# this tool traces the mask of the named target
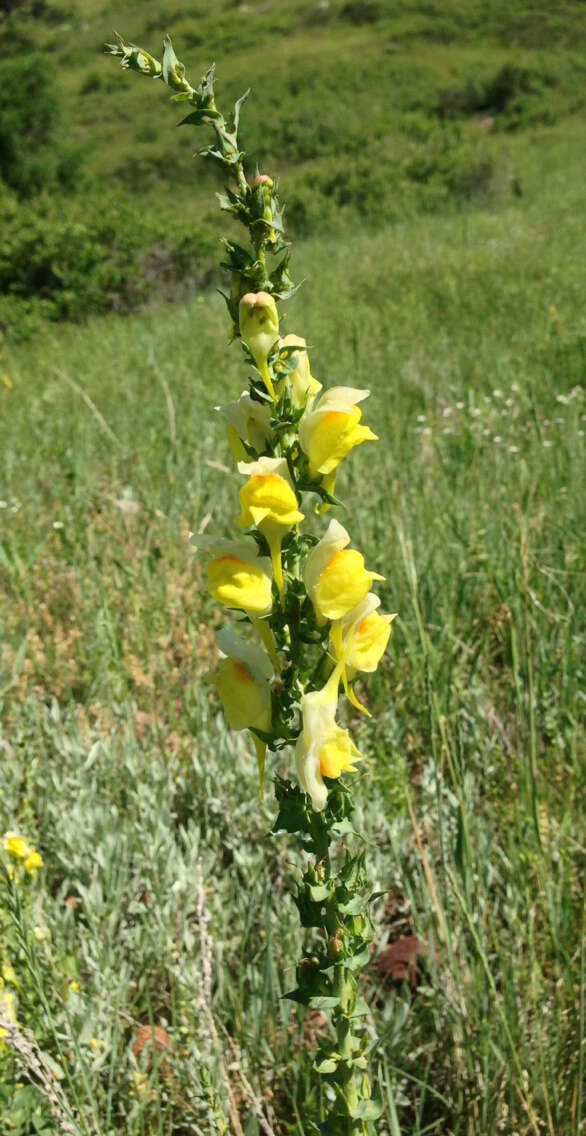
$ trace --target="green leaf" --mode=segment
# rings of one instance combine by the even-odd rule
[[[316,995],[309,998],[308,1004],[310,1008],[319,1010],[326,1009],[332,1009],[340,1004],[340,998],[335,996],[321,995]]]
[[[367,902],[367,898],[359,895],[353,897],[345,902],[338,903],[338,910],[344,914],[351,915],[357,915],[361,913]]]
[[[370,1008],[363,998],[358,997],[353,1012],[349,1016],[350,1019],[358,1018],[367,1016],[371,1013]]]
[[[222,116],[220,112],[204,108],[198,108],[187,116],[177,124],[179,126],[187,124],[197,125],[204,124],[210,124],[214,121],[222,119]],[[181,96],[174,96],[175,101]]]
[[[321,1075],[332,1073],[336,1071],[338,1063],[334,1058],[329,1057],[321,1060],[317,1059],[316,1060],[313,1065],[314,1070]]]
[[[311,996],[310,992],[299,988],[296,989],[281,996],[286,999],[296,1003],[308,1006]]]
[[[332,827],[332,832],[339,836],[348,835],[352,835],[359,836],[360,834],[355,830],[350,821],[346,817],[339,822],[335,823]]]
[[[330,888],[325,885],[314,885],[309,888],[309,892],[311,899],[315,902],[319,902],[328,898],[330,894]]]
[[[353,1119],[376,1120],[382,1115],[383,1109],[383,1103],[379,1100],[360,1101],[352,1110],[351,1115]]]
[[[164,49],[162,65],[162,72],[164,82],[171,87],[182,86],[185,67],[177,58],[174,51],[170,37],[166,36],[164,40]]]
[[[359,971],[368,964],[370,957],[370,953],[367,946],[364,949],[349,957],[345,961],[345,966],[352,971]]]
[[[240,112],[241,108],[248,98],[251,92],[249,87],[240,98],[236,102],[234,108],[233,124],[232,133],[236,136],[238,131]]]

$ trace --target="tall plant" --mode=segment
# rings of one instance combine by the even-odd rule
[[[321,1045],[314,1062],[315,1073],[327,1083],[325,1117],[307,1122],[307,1129],[336,1136],[365,1136],[382,1110],[372,1094],[369,1072],[372,1042],[364,1023],[369,1011],[357,988],[373,934],[364,850],[349,851],[348,837],[359,840],[352,827],[353,796],[340,774],[354,771],[362,756],[348,731],[336,722],[340,687],[353,707],[366,713],[351,685],[356,672],[374,672],[386,648],[394,615],[382,614],[371,584],[383,577],[370,570],[340,521],[331,518],[320,539],[301,528],[313,503],[319,516],[341,503],[334,497],[337,468],[352,449],[377,437],[362,421],[361,404],[370,392],[340,385],[324,391],[312,373],[305,339],[295,334],[280,336],[279,305],[294,294],[277,183],[265,172],[247,180],[238,139],[239,115],[248,92],[238,100],[229,122],[215,105],[213,66],[193,88],[167,37],[162,61],[119,38],[109,49],[129,69],[164,82],[173,92],[172,101],[188,104],[184,124],[211,127],[214,141],[199,153],[222,163],[232,183],[219,196],[220,207],[242,222],[250,239],[247,247],[223,239],[232,288],[225,296],[234,339],[239,339],[249,377],[247,389],[235,401],[221,408],[241,484],[234,539],[200,536],[196,542],[205,561],[210,593],[218,603],[241,614],[247,639],[225,628],[216,635],[222,658],[212,678],[233,730],[249,729],[257,752],[261,798],[264,793],[265,753],[294,746],[297,781],[275,777],[278,814],[273,830],[296,836],[301,853],[295,899],[303,927],[314,931],[306,953],[297,966],[297,985],[288,998],[331,1015],[331,1039]]]

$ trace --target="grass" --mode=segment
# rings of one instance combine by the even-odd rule
[[[34,129],[35,49],[52,64],[62,117],[48,139],[49,155],[35,138],[38,165],[48,178],[56,162],[72,185],[56,194],[54,186],[27,204],[3,197],[6,220],[0,244],[0,333],[11,339],[30,337],[46,318],[82,318],[100,311],[135,309],[150,300],[178,298],[206,287],[216,264],[217,221],[212,194],[223,187],[219,169],[201,162],[194,169],[193,148],[201,144],[189,130],[172,130],[182,115],[167,106],[161,86],[121,74],[117,62],[103,54],[114,27],[160,55],[162,36],[169,30],[194,82],[214,58],[219,63],[218,94],[226,107],[252,85],[254,98],[243,113],[241,131],[251,173],[256,162],[282,178],[287,190],[289,232],[295,238],[401,223],[405,217],[464,208],[524,192],[527,152],[546,126],[567,138],[568,125],[584,116],[584,6],[576,1],[555,14],[549,7],[478,3],[390,5],[362,0],[333,0],[325,9],[309,0],[283,0],[279,5],[215,3],[212,9],[151,0],[132,6],[50,1],[42,13],[26,17],[27,3],[16,13],[0,16],[0,45],[32,75],[21,96]],[[0,128],[5,117],[10,131],[10,107],[0,106]],[[13,140],[15,157],[21,153],[21,136]]]
[[[584,376],[586,349],[582,271],[584,161],[579,107],[566,105],[558,118],[481,136],[504,180],[496,192],[457,196],[440,173],[423,212],[404,189],[361,206],[369,158],[339,164],[326,148],[294,170],[298,141],[291,141],[281,183],[306,209],[305,237],[295,248],[294,269],[307,282],[287,308],[287,329],[307,336],[315,377],[371,389],[364,416],[382,439],[349,459],[339,480],[346,526],[371,567],[385,574],[382,608],[399,612],[386,662],[361,691],[374,717],[354,725],[368,760],[352,782],[378,901],[376,950],[364,976],[385,1111],[376,1131],[393,1135],[584,1134],[584,671]],[[228,347],[224,303],[205,288],[180,307],[162,302],[135,315],[47,326],[27,344],[5,344],[0,365],[2,484],[0,549],[2,830],[20,828],[46,861],[37,879],[0,882],[0,963],[16,970],[19,1023],[32,1031],[60,1089],[61,1113],[55,1118],[40,1080],[0,1048],[0,1101],[4,1130],[19,1135],[63,1130],[64,1116],[79,1134],[139,1136],[235,1131],[301,1135],[315,1106],[310,1051],[325,1022],[279,998],[292,985],[301,939],[288,885],[295,868],[285,839],[268,837],[274,809],[256,801],[254,752],[245,739],[227,731],[216,698],[203,679],[215,657],[213,631],[223,618],[206,595],[188,534],[207,518],[208,532],[232,532],[237,486],[216,405],[235,398],[246,382],[237,345]],[[227,72],[237,94],[259,67],[258,29],[278,42],[293,66],[296,44],[314,44],[303,58],[304,75],[319,68],[319,51],[363,44],[364,92],[374,84],[368,56],[382,27],[422,64],[446,68],[457,5],[406,6],[368,22],[377,5],[335,5],[322,26],[313,7],[284,4],[268,18],[254,10],[246,36],[237,9],[217,20],[218,50],[229,23],[239,39]],[[525,24],[509,7],[470,5],[456,43],[463,90],[483,48],[498,69],[511,49],[548,54],[539,29],[565,50],[562,17],[548,10]],[[148,116],[156,145],[169,134],[165,109],[138,80],[127,88],[132,113],[116,127],[118,142]],[[388,978],[388,947],[412,933],[428,946],[413,986]],[[402,138],[406,160],[432,113],[403,103],[381,154]],[[122,78],[99,110],[93,93],[82,96],[99,155]],[[338,187],[325,225],[313,213],[311,185]],[[159,13],[146,2],[124,18],[135,39]],[[98,46],[105,8],[95,3],[84,35]],[[245,111],[257,144],[263,89]],[[36,34],[65,53],[58,27],[37,25]],[[289,99],[276,61],[265,88]],[[142,200],[154,210],[163,188],[155,183]],[[60,82],[78,85],[77,55]],[[278,127],[271,124],[267,145],[278,151]],[[158,1044],[139,1042],[156,1025]],[[287,753],[272,768],[290,773]]]
[[[290,307],[288,327],[306,333],[320,378],[368,385],[380,444],[351,462],[342,484],[349,529],[372,565],[384,572],[383,605],[400,613],[388,662],[368,690],[373,720],[359,730],[370,761],[355,789],[377,886],[395,897],[379,910],[378,952],[409,928],[434,946],[416,994],[380,983],[375,959],[366,979],[381,1047],[388,1132],[580,1132],[584,1128],[580,1088],[581,803],[584,791],[583,674],[583,403],[584,330],[576,249],[580,222],[569,208],[580,174],[578,160],[559,193],[548,183],[535,184],[530,199],[503,208],[409,223],[382,234],[306,242],[295,256],[310,280]],[[276,995],[289,985],[299,936],[283,887],[291,868],[284,843],[269,841],[270,803],[262,814],[254,800],[254,759],[241,738],[227,735],[215,701],[201,680],[213,656],[211,631],[220,618],[206,598],[186,534],[210,513],[210,529],[229,532],[235,510],[235,482],[214,407],[242,385],[238,349],[226,347],[222,302],[211,294],[189,306],[48,332],[41,342],[7,352],[2,364],[13,385],[3,391],[7,480],[3,527],[5,784],[3,822],[35,834],[47,863],[37,893],[52,945],[38,947],[37,964],[54,1024],[50,1027],[32,992],[24,1005],[52,1052],[51,1028],[78,1048],[72,1060],[81,1131],[205,1132],[210,1121],[199,1074],[203,1063],[229,1111],[222,1061],[244,1125],[258,1126],[247,1082],[276,1132],[303,1131],[309,1091],[308,1044],[321,1022],[298,1022]],[[156,1064],[132,1055],[138,1025],[152,1020],[173,1038],[172,1055]],[[210,1042],[200,944],[199,878],[207,915],[218,1045]]]

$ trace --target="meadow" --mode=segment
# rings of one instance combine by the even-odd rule
[[[265,805],[258,804],[254,751],[245,735],[232,733],[206,680],[222,615],[207,595],[189,536],[204,524],[227,537],[234,527],[236,483],[223,423],[213,408],[237,397],[244,385],[239,345],[229,345],[217,237],[231,231],[215,207],[216,173],[192,159],[193,138],[178,132],[163,88],[125,75],[98,51],[114,27],[156,52],[166,30],[194,76],[215,56],[223,103],[252,85],[242,128],[250,158],[281,178],[299,292],[286,306],[285,331],[305,335],[320,382],[370,388],[365,414],[381,441],[346,462],[339,481],[346,523],[371,566],[387,578],[379,588],[384,610],[398,612],[386,661],[360,692],[373,717],[355,724],[366,760],[351,780],[377,902],[375,950],[363,977],[378,1046],[375,1067],[385,1110],[376,1131],[389,1136],[578,1136],[586,1131],[584,829],[585,774],[584,481],[586,318],[584,314],[584,5],[336,2],[200,6],[86,1],[12,12],[0,26],[23,59],[34,51],[53,61],[62,111],[51,145],[84,144],[78,179],[68,187],[52,166],[33,195],[5,183],[6,225],[0,240],[0,424],[3,471],[0,490],[1,762],[0,833],[19,830],[44,857],[38,873],[0,877],[0,1009],[10,993],[37,1064],[0,1041],[0,1117],[6,1134],[73,1132],[81,1136],[203,1136],[210,1132],[300,1134],[316,1106],[311,1052],[326,1020],[281,998],[292,986],[302,941],[290,893],[296,866],[286,836],[273,837],[272,774],[293,772],[287,750],[270,759]],[[418,936],[420,953],[400,970],[409,936]]]

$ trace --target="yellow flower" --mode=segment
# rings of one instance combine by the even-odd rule
[[[275,393],[267,363],[267,359],[278,338],[279,322],[276,305],[272,296],[265,292],[244,294],[239,304],[239,326],[242,339],[250,351],[270,395],[275,401]]]
[[[12,985],[20,990],[21,987],[13,967],[9,964],[3,964],[2,969],[2,979],[3,981],[0,987],[5,983]]]
[[[43,860],[40,854],[35,851],[30,851],[24,862],[24,867],[27,873],[28,873],[32,876],[36,875],[38,869],[43,866]]]
[[[334,387],[323,394],[316,407],[304,415],[300,424],[299,438],[301,447],[309,460],[310,476],[315,477],[321,475],[326,478],[323,487],[333,493],[336,467],[354,447],[368,440],[378,440],[376,436],[369,427],[360,425],[361,411],[357,405],[369,395],[369,391],[343,387]]]
[[[269,546],[275,579],[282,600],[284,595],[284,582],[281,561],[281,545],[283,537],[292,526],[301,522],[304,518],[298,507],[297,499],[290,478],[286,459],[263,457],[256,462],[238,464],[238,471],[249,477],[239,494],[241,513],[237,520],[240,527],[244,529],[254,526],[263,534]]]
[[[356,670],[371,673],[375,671],[386,648],[390,634],[392,621],[396,618],[396,613],[391,615],[380,615],[376,609],[380,606],[380,599],[370,592],[362,602],[342,619],[332,624],[330,637],[337,663],[342,666],[342,676],[346,695],[355,707],[368,713],[359,702],[347,682]]]
[[[327,800],[327,790],[323,777],[337,779],[344,770],[355,771],[354,762],[361,760],[362,756],[352,741],[348,731],[341,728],[335,721],[338,697],[339,667],[322,690],[303,695],[301,700],[302,720],[302,730],[296,745],[296,767],[302,787],[311,798],[314,809],[322,811]]]
[[[286,386],[290,389],[293,406],[299,409],[312,403],[314,398],[322,388],[322,384],[317,381],[311,374],[308,354],[306,349],[306,339],[291,334],[279,339],[279,347],[290,347],[295,346],[300,348],[299,353],[295,353],[297,364],[295,370],[287,374],[278,382],[278,393],[282,393]]]
[[[251,398],[247,392],[243,392],[239,400],[221,407],[216,408],[229,420],[228,439],[235,461],[249,460],[249,456],[241,442],[245,440],[256,452],[260,453],[272,439],[273,432],[270,426],[271,411],[268,406]]]
[[[218,692],[231,728],[237,730],[254,727],[268,733],[271,728],[271,700],[270,681],[273,676],[273,668],[267,655],[257,646],[245,642],[224,629],[217,633],[216,639],[220,649],[225,655],[211,679]],[[266,744],[253,734],[258,762],[262,798],[264,786],[264,764]]]
[[[366,596],[373,580],[381,580],[385,578],[366,569],[363,556],[355,550],[345,548],[350,540],[349,534],[336,520],[332,520],[323,538],[309,555],[303,574],[304,581],[319,622],[342,619],[358,605]]]
[[[31,850],[24,838],[13,832],[8,832],[4,835],[3,842],[4,850],[13,858],[19,860],[25,860],[31,852]]]
[[[259,556],[256,545],[245,541],[215,540],[201,536],[195,538],[196,545],[208,552],[212,556],[205,567],[211,595],[217,602],[231,608],[258,616],[268,615],[272,608],[272,571],[269,558]]]

